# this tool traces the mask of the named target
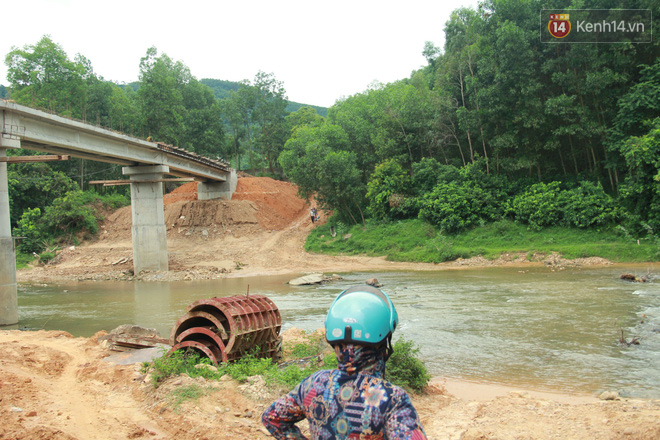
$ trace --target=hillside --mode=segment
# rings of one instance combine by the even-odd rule
[[[213,92],[216,99],[221,100],[230,97],[230,91],[238,90],[241,86],[240,82],[207,78],[199,79],[199,82],[209,87]],[[328,116],[328,108],[309,104],[300,103],[292,101],[289,101],[285,110],[289,113],[294,112],[303,107],[310,107],[316,110],[317,114],[323,117]],[[135,92],[139,88],[140,82],[133,82],[128,84]],[[4,97],[3,93],[9,92],[0,85],[0,98]]]
[[[205,84],[213,90],[215,97],[219,100],[228,98],[231,90],[238,90],[241,86],[241,84],[237,82],[222,80],[205,78],[200,80],[200,83]],[[309,104],[306,104],[290,101],[289,100],[286,108],[286,112],[294,112],[303,107],[312,107],[321,116],[326,117],[328,113],[328,108]]]

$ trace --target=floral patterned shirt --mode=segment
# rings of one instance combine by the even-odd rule
[[[385,362],[381,359],[375,360],[373,349],[361,346],[344,346],[342,352],[349,361],[341,362],[337,370],[321,370],[306,378],[288,394],[275,401],[263,414],[262,421],[271,434],[278,439],[306,439],[295,424],[305,418],[309,421],[311,435],[313,440],[348,439],[373,440],[390,439],[426,440],[426,436],[420,424],[417,414],[407,393],[401,388],[390,383],[382,378]],[[360,354],[364,355],[368,362],[360,362]]]

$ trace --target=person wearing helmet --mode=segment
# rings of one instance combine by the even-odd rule
[[[331,305],[325,320],[326,340],[334,347],[338,362],[338,368],[334,370],[321,370],[307,377],[290,392],[273,403],[262,415],[262,423],[276,439],[306,439],[295,424],[307,417],[312,439],[404,439],[423,440],[427,438],[408,394],[401,388],[390,383],[384,379],[386,361],[392,353],[392,335],[398,323],[398,315],[388,295],[380,290],[370,286],[356,286],[341,292]]]

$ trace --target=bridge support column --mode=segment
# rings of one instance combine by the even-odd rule
[[[16,264],[14,243],[11,233],[8,187],[7,162],[0,162],[0,326],[13,325],[18,323],[17,285],[16,278]],[[20,141],[12,139],[7,139],[0,136],[0,157],[6,157],[6,150],[9,148],[20,148]]]
[[[163,179],[163,175],[169,172],[169,167],[162,165],[122,167],[123,174],[129,176],[131,181],[132,231],[134,273],[139,274],[142,270],[168,271],[168,256],[164,215],[163,192],[162,182],[153,182],[156,180]]]
[[[198,200],[221,199],[230,200],[237,187],[237,176],[236,171],[232,169],[230,174],[225,182],[199,182],[197,188],[198,196]]]

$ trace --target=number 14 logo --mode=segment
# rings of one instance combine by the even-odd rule
[[[548,29],[551,35],[556,38],[564,38],[570,33],[571,29],[571,25],[569,19],[569,14],[550,14],[550,20],[548,23]]]

